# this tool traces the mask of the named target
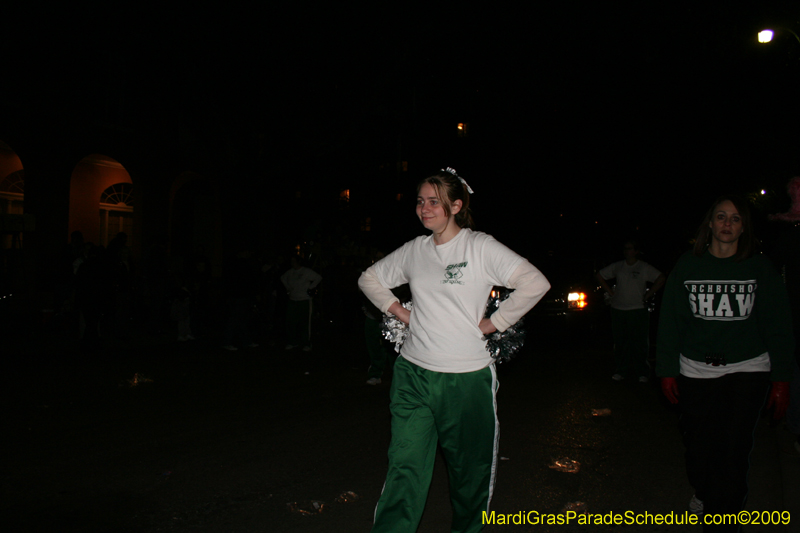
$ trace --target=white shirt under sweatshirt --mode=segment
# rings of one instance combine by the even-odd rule
[[[359,279],[359,287],[383,313],[396,299],[389,289],[409,282],[414,304],[410,317],[409,335],[403,345],[401,355],[411,362],[425,369],[441,372],[460,373],[480,370],[490,365],[494,360],[486,349],[479,323],[484,315],[488,298],[494,285],[517,289],[492,316],[492,322],[501,332],[513,324],[538,302],[550,286],[541,272],[523,258],[487,234],[462,228],[456,236],[446,243],[436,246],[432,236],[423,236],[410,241],[369,268]]]

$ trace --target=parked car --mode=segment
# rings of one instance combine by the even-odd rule
[[[546,319],[547,323],[561,330],[561,326],[568,327],[571,334],[592,333],[609,317],[608,308],[604,301],[604,293],[595,279],[595,267],[591,259],[576,258],[567,255],[551,252],[541,258],[534,258],[534,263],[548,279],[552,288],[529,314],[532,319]]]

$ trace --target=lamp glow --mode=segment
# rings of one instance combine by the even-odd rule
[[[758,33],[758,41],[761,43],[766,43],[770,42],[773,38],[774,33],[772,30],[766,29]]]

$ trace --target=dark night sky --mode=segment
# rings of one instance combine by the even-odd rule
[[[545,221],[562,210],[581,220],[598,219],[614,229],[649,224],[653,233],[671,225],[664,216],[699,218],[711,198],[724,189],[745,192],[765,187],[781,192],[786,179],[800,172],[800,103],[800,44],[788,36],[767,47],[755,43],[755,32],[766,24],[783,24],[800,32],[800,10],[795,2],[774,3],[768,8],[734,5],[677,7],[674,2],[647,2],[631,9],[596,2],[548,4],[521,11],[499,7],[408,10],[408,6],[356,7],[293,2],[246,11],[223,5],[212,11],[139,12],[116,7],[109,11],[73,11],[14,17],[5,54],[7,76],[0,101],[66,120],[92,120],[101,117],[148,133],[182,124],[195,137],[219,138],[219,145],[266,146],[274,169],[326,174],[352,188],[369,182],[371,169],[396,158],[398,134],[413,175],[409,183],[435,167],[451,165],[470,178],[489,230],[507,221]],[[455,122],[468,121],[475,132],[465,149],[447,138]]]

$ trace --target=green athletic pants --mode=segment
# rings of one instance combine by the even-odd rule
[[[649,377],[649,366],[647,361],[649,353],[649,313],[646,309],[620,310],[611,308],[616,373],[626,378],[640,376]]]
[[[480,531],[482,527],[482,512],[488,511],[495,480],[499,428],[496,413],[496,393],[498,386],[494,365],[479,371],[464,373],[443,373],[426,370],[398,357],[395,364],[391,392],[392,436],[388,454],[389,462],[387,478],[375,511],[373,533],[415,533],[425,506],[432,475],[438,442],[441,446],[448,468],[453,515],[452,532],[464,533]]]
[[[296,301],[290,300],[287,303],[286,328],[285,326],[287,344],[295,345],[310,346],[310,328],[311,306],[311,300]]]

